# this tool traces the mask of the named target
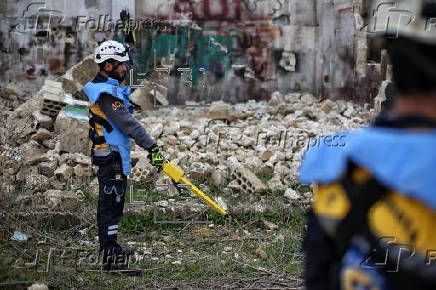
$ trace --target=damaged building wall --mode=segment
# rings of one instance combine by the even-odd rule
[[[42,2],[38,2],[30,0],[12,1],[2,1],[0,25],[0,63],[0,85],[4,86],[9,82],[18,83],[22,89],[34,94],[43,83],[46,78],[52,79],[65,73],[67,69],[80,61],[92,52],[94,47],[95,30],[89,29],[93,23],[89,21],[87,28],[85,22],[91,19],[98,20],[100,15],[111,15],[112,7],[101,1],[82,0],[78,1],[61,1],[49,0]],[[76,24],[79,18],[83,23],[80,27]],[[107,35],[104,32],[99,34]]]
[[[169,87],[178,82],[177,67],[188,67],[192,71],[193,89],[180,88],[178,83],[170,92],[170,98],[177,100],[179,95],[196,94],[196,71],[201,67],[205,67],[209,88],[206,95],[213,100],[221,99],[232,102],[268,98],[272,91],[278,90],[284,93],[304,91],[310,91],[324,98],[344,98],[364,102],[368,102],[374,97],[382,79],[380,73],[382,69],[378,63],[368,64],[368,44],[367,37],[358,25],[359,20],[364,21],[366,1],[337,0],[325,1],[231,1],[225,0],[212,2],[205,0],[198,1],[184,0],[161,1],[145,6],[137,3],[137,11],[141,11],[143,18],[158,19],[179,28],[154,31],[148,39],[158,43],[151,47],[147,46],[145,59],[152,59],[154,65],[165,63],[170,59],[174,69],[171,81],[164,83]],[[210,37],[228,52],[216,59],[205,59],[198,46],[209,45],[208,49],[213,49],[213,42],[204,40]],[[183,31],[188,31],[186,39],[175,41],[171,51],[161,51],[172,46],[167,43],[162,45],[163,35],[180,37]],[[200,100],[207,101],[203,90]],[[156,50],[156,59],[149,54]],[[184,46],[191,45],[191,51],[187,50]],[[375,49],[376,53],[380,54],[380,49]],[[202,62],[197,60],[203,56]]]
[[[0,85],[4,86],[10,81],[18,82],[32,92],[42,85],[44,78],[54,78],[63,74],[67,69],[92,52],[96,40],[115,36],[108,30],[89,29],[100,24],[99,19],[106,14],[108,18],[119,19],[119,12],[123,9],[129,9],[132,19],[142,21],[136,29],[137,51],[135,79],[142,79],[137,73],[146,73],[148,78],[168,88],[168,97],[171,104],[184,104],[186,100],[205,102],[217,100],[236,102],[252,99],[260,100],[269,98],[272,92],[277,90],[283,93],[308,91],[325,98],[340,98],[367,101],[375,95],[381,81],[382,66],[376,63],[368,65],[368,37],[359,31],[358,20],[364,19],[365,1],[339,0],[321,1],[273,0],[269,1],[193,0],[122,1],[114,0],[103,3],[95,0],[69,1],[47,1],[44,6],[39,6],[28,0],[15,2],[8,0],[3,4],[1,26]],[[43,18],[51,15],[52,24],[62,21],[47,33],[43,33],[44,27],[34,29],[33,23],[44,24]],[[23,33],[23,22],[27,19],[28,25]]]

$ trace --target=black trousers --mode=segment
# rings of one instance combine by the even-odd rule
[[[114,151],[109,156],[93,156],[93,163],[99,166],[99,168],[97,176],[99,184],[99,194],[97,210],[97,216],[98,232],[100,247],[101,250],[118,248],[120,247],[117,242],[117,237],[119,228],[118,224],[123,214],[123,211],[125,199],[125,194],[127,186],[127,177],[122,173],[121,158],[118,152]]]

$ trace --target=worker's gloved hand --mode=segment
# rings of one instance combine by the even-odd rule
[[[147,157],[150,159],[150,163],[154,166],[158,168],[158,169],[160,172],[162,168],[166,161],[165,157],[161,154],[159,149],[157,145],[156,144],[151,147],[148,150],[149,153]]]

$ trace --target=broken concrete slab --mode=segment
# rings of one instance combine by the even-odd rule
[[[52,209],[66,211],[72,211],[76,210],[79,204],[79,201],[76,193],[72,191],[53,190],[49,190],[45,192],[44,192],[43,196],[46,201],[47,201],[48,206]]]
[[[74,172],[72,167],[69,166],[65,164],[63,164],[58,168],[56,169],[54,173],[57,179],[62,182],[66,182],[70,180],[71,179]]]
[[[60,142],[60,150],[65,152],[76,153],[76,152],[85,154],[85,155],[89,154],[91,147],[90,141],[88,135],[89,131],[89,127],[88,120],[81,116],[85,113],[80,113],[79,117],[75,117],[75,115],[69,112],[67,107],[66,109],[61,110],[55,121],[55,131],[57,138]]]
[[[36,111],[32,113],[35,119],[39,125],[39,127],[44,128],[50,130],[53,126],[53,119],[48,115],[40,113],[42,112]]]

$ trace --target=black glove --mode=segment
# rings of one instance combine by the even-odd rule
[[[156,144],[154,145],[148,149],[148,151],[149,153],[147,157],[150,159],[151,166],[152,165],[158,168],[159,172],[160,171],[167,160],[166,159],[160,152],[159,148]]]

